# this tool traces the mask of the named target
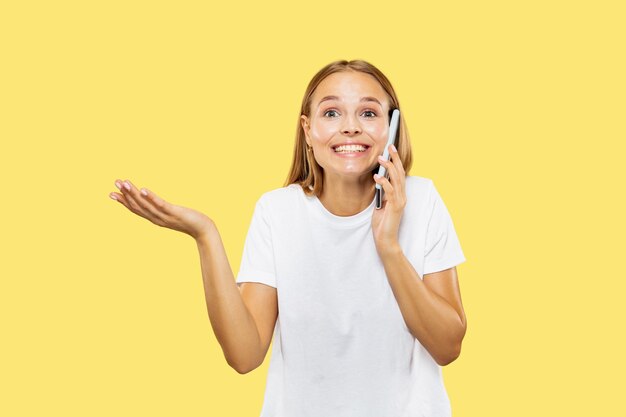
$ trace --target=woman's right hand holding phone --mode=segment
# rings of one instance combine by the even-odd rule
[[[213,221],[207,216],[195,210],[170,203],[159,197],[151,191],[144,188],[140,191],[128,180],[124,181],[116,180],[115,184],[121,193],[111,193],[110,197],[118,201],[132,212],[142,217],[159,226],[168,228],[182,232],[189,235],[195,239],[201,237],[209,228],[213,226]]]

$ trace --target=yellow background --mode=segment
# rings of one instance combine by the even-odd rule
[[[218,224],[235,276],[255,202],[263,192],[282,186],[290,165],[300,102],[309,79],[323,66],[336,59],[364,59],[379,67],[394,83],[411,136],[416,159],[409,174],[433,179],[450,211],[468,262],[457,267],[468,326],[460,358],[442,369],[454,416],[623,415],[624,339],[624,271],[619,261],[624,251],[625,47],[624,8],[619,1],[460,1],[405,3],[361,1],[276,2],[40,1],[3,2],[0,8],[0,122],[2,182],[0,416],[258,416],[261,408],[269,358],[254,372],[241,376],[226,364],[209,322],[203,292],[197,248],[189,236],[153,225],[109,198],[115,179],[128,179],[174,203],[202,210]]]

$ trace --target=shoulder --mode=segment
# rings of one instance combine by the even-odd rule
[[[259,201],[270,202],[280,201],[286,199],[292,198],[297,192],[301,191],[297,188],[302,188],[297,184],[291,184],[288,186],[278,188],[263,192],[259,198]]]
[[[285,207],[292,207],[299,193],[303,193],[299,184],[291,184],[288,186],[282,187],[263,192],[258,199],[256,205],[262,210],[272,211],[276,210],[280,211],[280,208]]]
[[[427,200],[430,195],[432,187],[434,187],[432,179],[426,177],[416,176],[406,176],[406,190],[407,200],[413,199],[415,200],[422,201]]]
[[[405,186],[407,202],[406,202],[405,213],[409,214],[412,219],[416,219],[420,224],[428,219],[432,213],[433,201],[433,191],[434,187],[433,180],[429,178],[420,176],[406,176]]]

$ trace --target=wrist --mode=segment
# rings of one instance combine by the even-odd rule
[[[376,246],[379,254],[381,257],[385,256],[396,255],[400,253],[402,253],[402,249],[398,241],[392,241],[394,242],[382,243]]]
[[[200,230],[195,236],[193,236],[197,243],[207,243],[211,241],[215,236],[218,232],[216,226],[212,220],[209,220]]]

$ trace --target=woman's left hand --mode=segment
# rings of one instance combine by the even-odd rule
[[[384,191],[383,196],[382,209],[375,209],[372,218],[372,229],[376,246],[379,253],[383,250],[391,248],[395,245],[398,245],[398,236],[399,228],[404,209],[406,205],[406,175],[398,153],[394,146],[390,144],[389,149],[390,161],[385,161],[379,156],[378,162],[385,167],[389,174],[390,182],[386,177],[378,178],[374,177],[375,182],[381,185]]]

